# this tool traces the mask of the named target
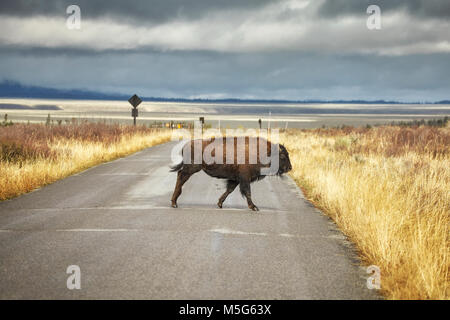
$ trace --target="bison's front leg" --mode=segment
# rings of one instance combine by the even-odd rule
[[[239,181],[229,180],[227,182],[227,189],[224,194],[220,197],[217,204],[219,208],[222,208],[223,203],[229,194],[232,193],[239,183]]]
[[[244,179],[240,181],[240,188],[241,194],[242,194],[246,197],[248,205],[248,207],[254,211],[259,211],[258,207],[253,203],[251,197],[250,180],[248,179]]]

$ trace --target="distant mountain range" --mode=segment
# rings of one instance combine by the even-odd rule
[[[85,90],[66,90],[36,86],[28,86],[12,81],[4,81],[0,83],[0,98],[29,98],[52,99],[96,100],[127,100],[135,92],[130,92],[130,95],[97,92]],[[365,100],[290,100],[268,99],[239,99],[235,98],[223,99],[198,99],[176,98],[150,97],[140,97],[145,101],[168,102],[188,102],[211,103],[297,103],[301,104],[322,103],[368,104],[405,104],[405,102],[378,100],[369,101]],[[450,104],[450,100],[443,100],[435,102],[426,102],[426,104]],[[408,102],[408,104],[424,104],[424,102]]]

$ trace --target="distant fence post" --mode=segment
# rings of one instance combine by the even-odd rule
[[[199,117],[199,119],[201,123],[201,132],[203,138],[203,134],[204,122],[205,121],[204,117]]]

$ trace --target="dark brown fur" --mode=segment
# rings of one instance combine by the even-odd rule
[[[219,140],[214,139],[196,140],[192,140],[185,144],[182,151],[183,161],[179,164],[173,167],[172,170],[178,172],[177,182],[175,188],[172,198],[172,207],[177,208],[177,200],[181,193],[183,184],[195,173],[202,170],[210,176],[222,179],[227,179],[227,189],[223,195],[219,198],[217,205],[221,208],[223,203],[229,194],[239,185],[241,194],[246,197],[249,208],[255,211],[259,209],[252,203],[250,184],[265,177],[261,172],[261,168],[269,168],[271,163],[265,164],[260,163],[260,152],[259,143],[263,146],[267,144],[267,151],[262,152],[270,157],[272,145],[272,143],[262,138],[250,137],[230,137]],[[223,164],[214,163],[208,164],[202,159],[202,163],[194,164],[194,147],[195,143],[201,144],[202,152],[212,143],[217,143],[223,146]],[[276,174],[280,175],[289,171],[292,169],[287,150],[282,144],[273,145],[274,148],[278,148],[279,156],[279,166]],[[226,159],[227,152],[226,151],[227,144],[234,147],[232,161]],[[245,162],[240,159],[238,159],[238,151],[245,155]],[[250,164],[250,159],[257,159],[256,164]],[[250,140],[256,149],[249,148]],[[209,149],[210,155],[215,156],[215,152]],[[250,153],[250,149],[253,153],[256,151],[256,155]],[[245,154],[242,149],[244,147]],[[240,164],[237,162],[244,162]]]

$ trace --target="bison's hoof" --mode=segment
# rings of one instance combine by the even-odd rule
[[[178,207],[176,203],[172,203],[171,206],[171,207],[176,208]]]
[[[259,208],[256,206],[250,207],[250,209],[254,211],[259,211]]]
[[[220,208],[222,208],[222,203],[218,202],[220,203],[217,203],[217,206]]]

